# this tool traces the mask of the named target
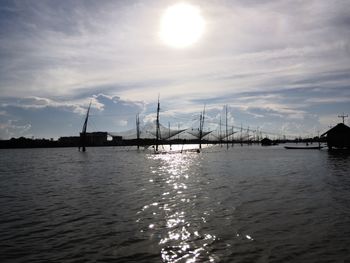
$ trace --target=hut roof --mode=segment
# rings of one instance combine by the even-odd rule
[[[272,142],[272,140],[266,137],[262,139],[261,142]]]
[[[338,123],[337,125],[330,129],[326,132],[321,135],[321,137],[326,135],[330,133],[330,134],[334,134],[334,133],[338,134],[342,134],[346,133],[350,134],[350,127],[349,127],[346,125],[342,123]]]

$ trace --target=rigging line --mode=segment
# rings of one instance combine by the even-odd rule
[[[260,132],[272,135],[281,135],[281,133],[271,132],[258,129],[253,130],[248,128],[242,128],[243,132],[244,131],[247,131],[255,133]],[[240,127],[233,125],[228,125],[228,127],[232,128],[241,129],[241,127]],[[208,121],[209,123],[218,125],[219,127],[220,125],[220,123],[218,123],[214,121]],[[223,124],[221,124],[221,126],[225,125]]]

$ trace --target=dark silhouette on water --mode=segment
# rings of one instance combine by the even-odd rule
[[[321,137],[326,137],[327,145],[330,150],[334,148],[342,149],[345,148],[350,149],[350,127],[349,127],[343,123],[338,123],[337,125],[321,135]]]
[[[202,139],[204,135],[203,134],[204,123],[205,117],[205,105],[203,111],[200,115],[200,119],[199,134],[199,148],[198,153],[201,150],[202,146]]]
[[[90,102],[86,115],[86,117],[83,125],[82,132],[80,134],[80,140],[79,151],[80,151],[81,146],[82,148],[82,152],[85,152],[86,150],[86,133],[88,121],[90,108],[91,106],[91,102]]]
[[[324,147],[322,146],[308,146],[308,144],[305,145],[307,146],[284,146],[285,149],[301,149],[305,150],[316,149],[321,149]]]
[[[269,146],[273,145],[273,144],[272,140],[266,137],[267,138],[262,139],[261,141],[261,145],[264,146]]]
[[[140,145],[140,125],[139,114],[137,114],[136,117],[136,126],[137,142],[137,149],[139,149]]]
[[[159,117],[160,106],[159,97],[158,95],[157,113],[156,126],[156,141],[155,150],[156,154],[158,152],[158,148],[160,133]]]

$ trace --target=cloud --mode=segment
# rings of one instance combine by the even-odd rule
[[[332,97],[328,98],[312,98],[305,100],[308,102],[318,104],[341,103],[350,103],[350,97]]]
[[[82,127],[88,105],[90,100],[92,102],[88,130],[93,131],[114,131],[133,127],[135,122],[135,117],[138,112],[142,113],[144,109],[143,103],[138,101],[134,102],[122,99],[116,96],[112,97],[102,94],[98,94],[87,98],[72,100],[55,100],[39,97],[31,97],[19,99],[13,98],[9,98],[5,99],[6,103],[0,100],[0,112],[5,114],[0,114],[0,134],[2,138],[8,138],[12,136],[21,136],[25,133],[38,137],[56,137],[78,134]]]
[[[48,108],[60,108],[61,110],[70,111],[81,114],[85,114],[86,110],[84,106],[86,107],[88,99],[86,98],[82,100],[68,101],[60,101],[42,97],[30,96],[32,97],[16,98],[6,98],[0,99],[1,107],[5,108],[10,107],[20,108],[25,109],[32,110],[36,110]],[[91,97],[91,101],[95,101],[93,107],[99,109],[104,105],[102,105],[92,98]]]
[[[312,4],[301,4],[296,7],[294,3],[287,1],[283,5],[272,2],[264,4],[224,6],[223,2],[214,6],[210,2],[202,3],[202,8],[208,12],[208,29],[207,36],[197,50],[181,53],[168,50],[161,46],[156,37],[158,22],[151,15],[161,13],[162,6],[153,2],[148,5],[131,5],[108,2],[98,5],[94,4],[86,5],[70,3],[66,6],[52,4],[27,6],[26,16],[15,24],[21,25],[14,37],[18,37],[25,28],[28,32],[15,47],[16,52],[9,52],[13,66],[6,72],[12,86],[17,82],[26,81],[28,91],[37,92],[40,88],[45,95],[56,94],[65,94],[93,85],[118,84],[129,88],[120,91],[123,97],[135,96],[139,89],[140,83],[145,83],[143,89],[155,90],[151,86],[162,79],[164,84],[163,92],[172,96],[174,86],[182,93],[181,83],[191,86],[197,95],[199,87],[203,93],[202,80],[212,79],[214,83],[207,85],[208,93],[212,91],[215,84],[221,93],[229,85],[235,85],[243,89],[270,84],[269,79],[301,75],[310,71],[310,66],[327,67],[332,56],[331,62],[337,60],[338,66],[342,64],[348,65],[343,56],[348,48],[346,37],[338,34],[336,40],[320,41],[309,36],[310,31],[316,31],[323,37],[327,33],[340,30],[334,30],[332,19],[324,20],[315,15],[308,14],[306,10],[316,10],[328,17],[335,14],[326,14],[324,4]],[[9,38],[2,47],[7,51],[13,50],[13,39]],[[306,20],[302,23],[293,16],[293,12],[300,12]],[[15,70],[20,77],[15,79],[10,70]],[[288,20],[283,27],[275,21]],[[230,28],[224,35],[219,28]],[[290,13],[292,3],[297,10]],[[135,85],[135,92],[129,87]],[[341,12],[336,8],[335,13]],[[53,13],[57,14],[51,19]]]
[[[24,136],[28,137],[32,135],[27,133],[31,128],[31,125],[29,124],[20,125],[16,120],[7,120],[7,122],[5,123],[0,123],[0,139],[7,139],[13,137]]]
[[[111,130],[132,127],[136,113],[140,112],[145,122],[154,120],[157,95],[161,94],[162,120],[189,126],[206,103],[208,116],[216,121],[223,104],[230,104],[230,121],[258,126],[270,123],[273,130],[281,129],[285,120],[289,123],[310,121],[314,127],[321,116],[350,110],[348,105],[350,73],[350,34],[349,23],[350,6],[346,0],[322,1],[193,1],[199,6],[206,21],[206,30],[201,40],[192,48],[179,51],[163,46],[158,36],[160,15],[172,1],[150,1],[146,4],[140,1],[65,1],[65,2],[7,1],[0,6],[0,112],[6,112],[6,118],[1,114],[1,124],[6,123],[10,119],[31,123],[30,131],[37,136],[46,135],[51,132],[42,128],[50,113],[57,118],[52,127],[60,125],[54,135],[76,133],[89,101],[93,101],[92,122],[96,129]],[[300,127],[308,129],[306,124]],[[65,125],[64,118],[70,126]]]

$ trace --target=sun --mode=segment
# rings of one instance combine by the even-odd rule
[[[179,3],[174,5],[167,8],[161,18],[160,27],[160,37],[163,42],[169,46],[176,48],[184,48],[189,46],[198,41],[204,31],[205,24],[204,20],[201,15],[199,7],[184,3]]]

